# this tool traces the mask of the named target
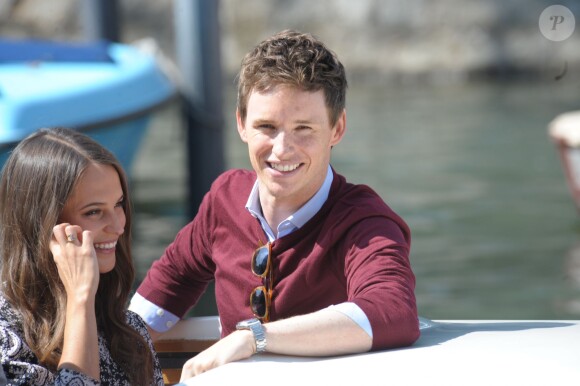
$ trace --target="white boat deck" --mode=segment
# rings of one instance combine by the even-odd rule
[[[310,385],[314,384],[331,385],[553,385],[580,385],[580,321],[567,320],[523,321],[489,320],[449,320],[433,321],[421,319],[422,336],[412,347],[338,357],[312,358],[281,356],[269,354],[255,356],[247,360],[228,364],[186,381],[186,385]],[[183,336],[197,330],[204,340],[216,335],[217,318],[205,318],[201,320],[184,323],[164,338]]]

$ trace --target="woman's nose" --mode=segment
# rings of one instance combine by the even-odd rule
[[[124,212],[120,212],[122,213],[113,213],[110,217],[108,227],[108,231],[115,234],[120,235],[124,233],[126,221],[126,217]]]

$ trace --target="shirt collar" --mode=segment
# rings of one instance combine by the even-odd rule
[[[333,174],[332,169],[329,164],[325,179],[322,185],[315,195],[300,208],[279,224],[278,223],[277,230],[278,238],[282,237],[300,228],[313,217],[321,208],[327,200],[333,180]],[[245,208],[255,217],[259,220],[263,229],[272,242],[276,238],[267,222],[263,216],[259,196],[259,181],[256,180],[250,194]]]

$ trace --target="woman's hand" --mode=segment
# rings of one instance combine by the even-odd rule
[[[226,337],[220,340],[213,345],[189,360],[183,366],[180,382],[227,363],[248,358],[254,353],[255,349],[254,339],[251,331],[247,330],[239,330],[232,333]]]
[[[56,225],[53,229],[53,237],[50,243],[50,248],[57,266],[59,276],[65,288],[67,297],[64,338],[61,357],[58,368],[66,368],[81,372],[91,377],[96,381],[100,381],[100,364],[95,306],[95,299],[99,281],[99,271],[96,253],[93,244],[93,238],[90,231],[84,231],[78,226],[65,223]]]
[[[53,237],[50,243],[50,249],[57,267],[60,278],[65,288],[69,301],[94,301],[99,281],[99,271],[97,258],[93,243],[93,238],[90,231],[83,231],[79,226],[66,223],[56,225],[53,229]]]

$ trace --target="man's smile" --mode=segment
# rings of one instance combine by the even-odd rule
[[[295,170],[301,165],[300,163],[292,164],[284,164],[267,162],[268,166],[273,169],[282,172],[290,172]]]

